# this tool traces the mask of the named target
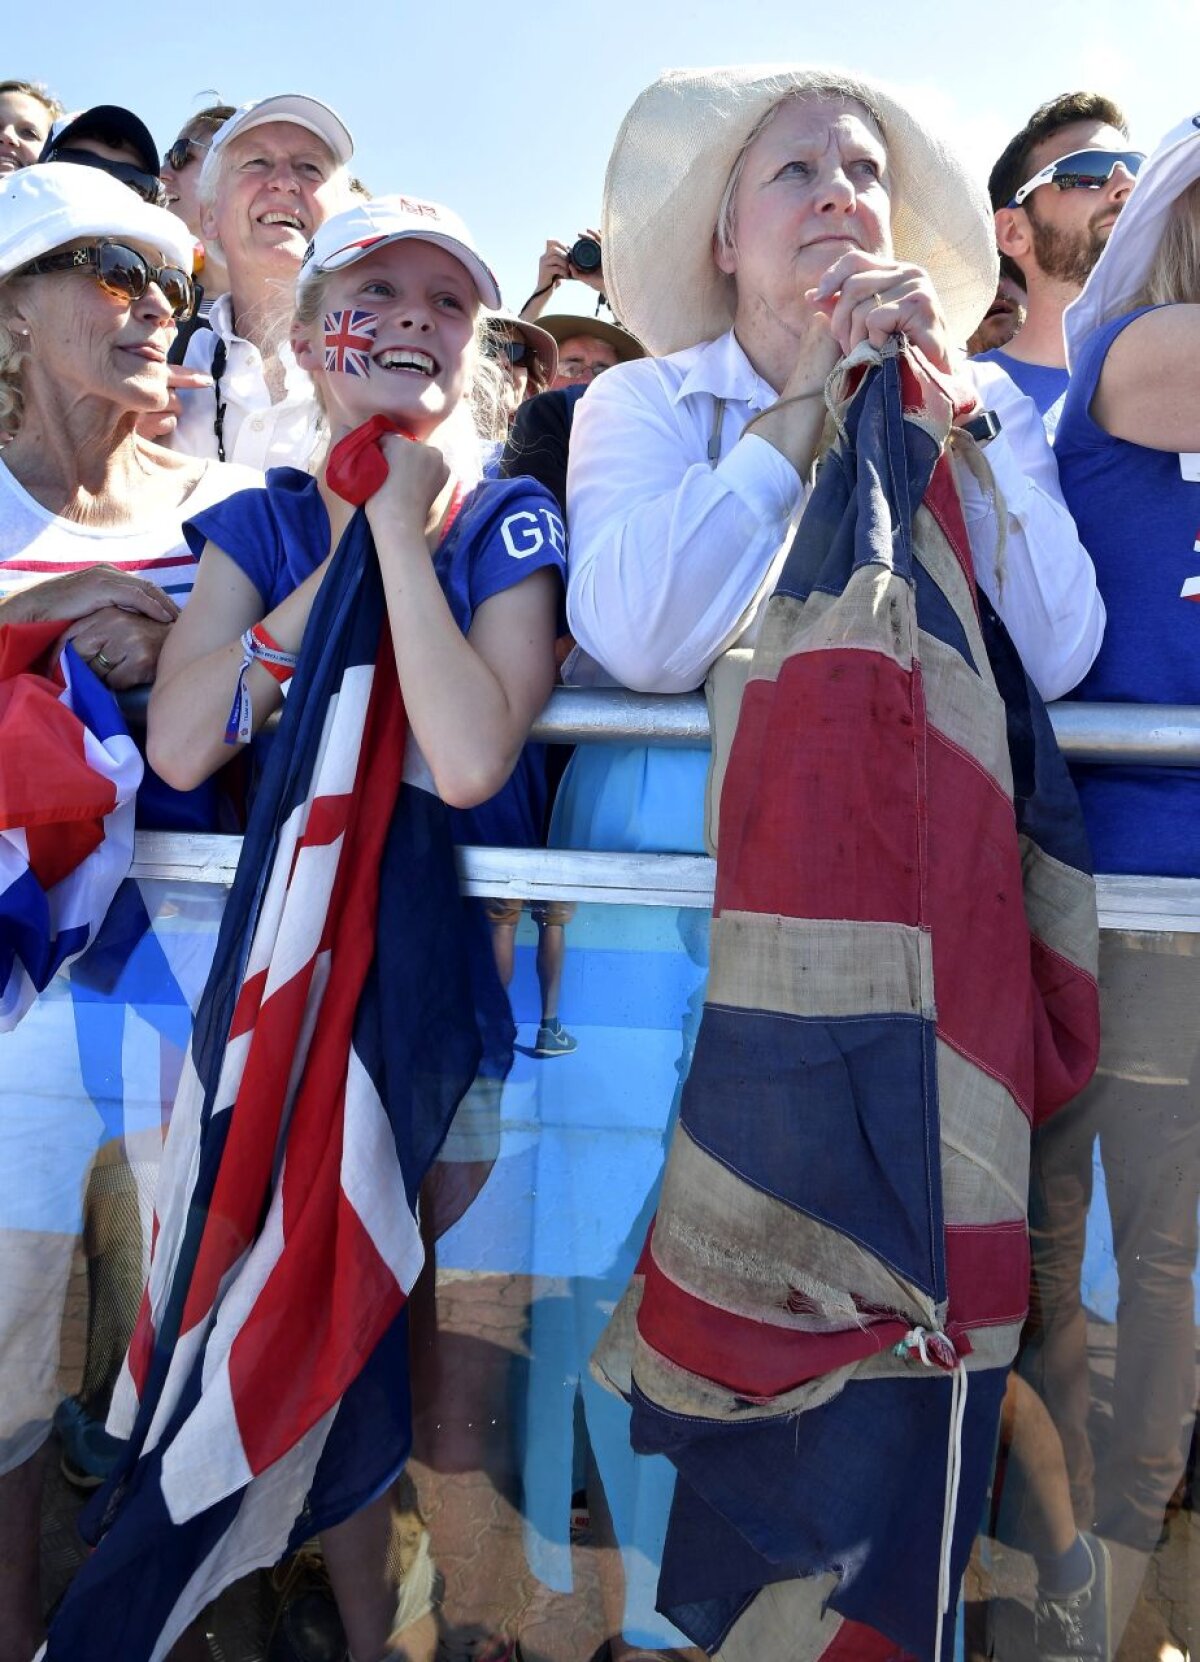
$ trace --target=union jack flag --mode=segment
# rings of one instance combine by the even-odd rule
[[[366,377],[370,372],[370,354],[375,342],[380,316],[366,309],[351,309],[340,309],[326,314],[324,318],[325,365],[327,371]]]
[[[313,606],[302,655],[251,818],[173,1114],[159,1186],[150,1280],[109,1423],[130,1437],[122,1464],[83,1524],[97,1544],[52,1623],[46,1654],[51,1662],[159,1662],[195,1615],[229,1582],[356,1512],[396,1477],[410,1450],[406,1302],[424,1258],[415,1215],[417,1191],[481,1057],[475,973],[495,977],[483,919],[475,952],[458,887],[445,804],[402,776],[406,726],[369,532],[361,509],[351,522]]]
[[[54,650],[64,625],[52,622],[0,627],[0,1033],[14,1027],[60,967],[82,952],[93,938],[132,860],[134,829],[134,799],[144,768],[112,695],[68,644],[55,662]]]
[[[781,1633],[795,1661],[881,1662],[901,1650],[926,1662],[951,1655],[957,1590],[986,1494],[1004,1385],[1027,1305],[1029,1258],[1025,1213],[1030,1124],[1070,1099],[1090,1078],[1098,1050],[1097,910],[1079,808],[1045,710],[997,617],[976,589],[970,547],[944,441],[953,422],[953,393],[929,382],[893,344],[883,355],[861,347],[861,384],[839,412],[839,438],[826,457],[759,635],[723,788],[708,996],[652,1234],[595,1362],[632,1400],[634,1448],[668,1454],[679,1473],[659,1586],[659,1609],[710,1652],[737,1626],[738,1655],[778,1655]]]

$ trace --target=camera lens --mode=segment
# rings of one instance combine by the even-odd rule
[[[602,262],[601,245],[592,237],[581,237],[571,247],[568,256],[569,264],[578,271],[590,274],[599,270]]]

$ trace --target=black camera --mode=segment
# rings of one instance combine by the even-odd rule
[[[590,275],[600,270],[602,262],[602,253],[600,243],[593,238],[585,236],[579,238],[571,247],[568,254],[568,263],[578,272]]]

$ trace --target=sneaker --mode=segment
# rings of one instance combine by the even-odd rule
[[[77,1397],[66,1397],[58,1404],[53,1417],[53,1424],[61,1443],[60,1467],[64,1476],[74,1487],[84,1490],[95,1489],[107,1480],[115,1466],[123,1446],[122,1442],[108,1433],[102,1423],[89,1415]]]
[[[1085,1532],[1082,1537],[1092,1561],[1092,1573],[1085,1586],[1071,1594],[1052,1598],[1039,1593],[1035,1606],[1035,1648],[1038,1662],[1111,1662],[1110,1560],[1107,1548],[1097,1536]]]
[[[548,1057],[569,1054],[577,1049],[578,1040],[562,1027],[556,1017],[553,1021],[543,1023],[539,1026],[533,1052],[535,1056]]]

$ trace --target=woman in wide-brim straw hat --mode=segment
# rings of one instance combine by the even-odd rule
[[[603,228],[609,294],[618,317],[657,356],[611,368],[591,387],[576,409],[568,489],[572,536],[567,613],[580,647],[566,678],[670,693],[695,688],[727,646],[752,637],[754,616],[802,513],[825,422],[824,383],[839,359],[866,338],[877,346],[900,330],[939,374],[955,373],[959,349],[995,294],[997,265],[988,199],[957,156],[883,86],[843,73],[786,66],[667,73],[640,96],[621,127],[607,172]],[[981,587],[996,602],[1043,693],[1060,696],[1087,670],[1103,628],[1092,571],[1062,504],[1025,479],[1026,463],[1002,432],[988,449],[994,478],[1010,509],[1003,589],[996,576],[997,522],[993,499],[964,468],[960,481]],[[707,756],[682,750],[597,745],[577,750],[556,804],[554,841],[566,847],[701,852]],[[617,1436],[588,1405],[589,1430],[614,1517],[635,1519],[642,1553],[669,1503],[671,1475],[652,1461],[622,1466]],[[706,960],[703,919],[684,912],[694,979],[661,1010],[646,991],[640,1026],[670,1030],[683,997],[693,1000],[678,1073],[685,1076]],[[588,1102],[588,1124],[627,1123],[629,1082],[640,1064],[615,1052],[610,1034],[606,1069],[588,1084],[612,1102]],[[632,1239],[610,1264],[613,1296],[641,1245],[636,1222],[649,1205],[643,1184],[636,1194],[596,1195],[597,1220],[626,1205]],[[648,1083],[636,1123],[663,1126],[669,1108]],[[1045,434],[1032,422],[1040,464]]]
[[[623,322],[658,357],[618,367],[601,378],[576,413],[569,485],[572,551],[567,613],[581,652],[572,676],[653,691],[683,691],[699,686],[716,656],[744,635],[801,512],[825,420],[823,386],[836,361],[865,338],[877,345],[901,330],[937,370],[967,369],[958,351],[994,295],[997,265],[987,196],[955,152],[881,85],[839,71],[762,66],[665,74],[640,96],[622,124],[607,171],[603,230],[611,300]],[[996,576],[997,522],[989,496],[963,467],[959,475],[980,584],[999,609],[1044,697],[1061,696],[1082,677],[1097,650],[1104,622],[1090,565],[1058,494],[1041,429],[1010,398],[987,460],[1010,512],[1002,586]],[[610,748],[582,753],[558,825],[563,840],[602,846],[699,847],[700,758],[680,752],[636,755]]]

